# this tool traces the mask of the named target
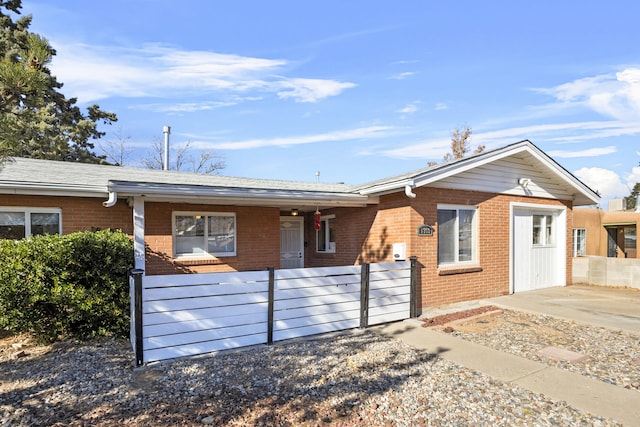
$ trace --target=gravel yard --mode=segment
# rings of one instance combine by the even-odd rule
[[[551,401],[540,395],[496,381],[486,376],[369,331],[354,331],[314,340],[283,343],[154,364],[141,369],[132,369],[132,356],[128,343],[120,340],[99,340],[84,344],[60,343],[47,347],[26,345],[21,349],[10,346],[18,338],[6,337],[0,349],[0,426],[63,425],[140,425],[157,426],[180,425],[268,425],[291,426],[305,425],[370,426],[473,425],[484,426],[505,425],[550,426],[565,425],[606,426],[618,424],[574,409],[563,402]]]
[[[562,320],[548,316],[541,316],[506,310],[499,311],[475,318],[448,325],[455,336],[504,352],[541,362],[626,388],[640,391],[640,336],[627,332],[619,331]],[[587,359],[580,362],[557,361],[537,355],[536,351],[550,346],[557,347],[586,355]]]

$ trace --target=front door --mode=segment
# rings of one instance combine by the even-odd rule
[[[304,268],[304,242],[303,217],[280,217],[280,268]]]

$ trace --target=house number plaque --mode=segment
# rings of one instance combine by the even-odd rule
[[[417,230],[417,235],[420,236],[432,236],[433,234],[433,227],[429,226],[431,225],[421,225]]]

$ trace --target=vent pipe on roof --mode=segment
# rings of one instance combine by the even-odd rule
[[[640,213],[640,194],[637,194],[636,197],[635,209],[635,213]]]
[[[170,130],[171,130],[170,126],[165,125],[163,128],[164,138],[164,155],[163,170],[167,171],[169,168],[169,140]]]

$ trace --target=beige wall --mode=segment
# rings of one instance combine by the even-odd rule
[[[628,211],[606,211],[594,208],[575,208],[574,213],[573,228],[586,228],[586,255],[595,256],[607,256],[608,240],[608,234],[604,224],[629,224],[636,227],[640,219],[640,213]],[[617,235],[618,251],[617,258],[624,258],[625,256],[634,257],[638,257],[638,251],[628,250],[626,254],[622,249],[624,246],[624,235],[622,227],[620,225]]]

